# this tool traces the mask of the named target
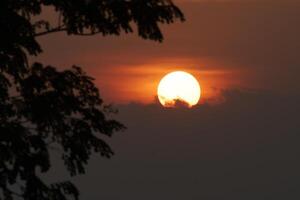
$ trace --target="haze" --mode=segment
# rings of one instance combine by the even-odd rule
[[[117,116],[129,129],[125,132],[107,140],[117,153],[110,161],[95,157],[88,167],[87,174],[74,180],[81,190],[82,198],[92,200],[105,199],[109,200],[124,199],[162,199],[253,200],[300,199],[299,182],[300,178],[299,141],[300,86],[299,82],[300,66],[299,54],[300,46],[300,2],[292,0],[217,0],[181,1],[177,0],[178,4],[184,11],[187,21],[169,26],[163,26],[165,41],[161,44],[139,39],[134,35],[123,35],[119,37],[67,37],[62,34],[56,34],[40,39],[45,52],[37,59],[50,64],[66,67],[76,64],[82,66],[91,76],[95,77],[103,98],[108,102],[114,102],[121,111]],[[194,74],[200,82],[202,89],[202,97],[200,105],[193,109],[162,109],[155,99],[157,85],[161,77],[172,70],[185,70]],[[64,176],[63,170],[57,170],[54,174]]]

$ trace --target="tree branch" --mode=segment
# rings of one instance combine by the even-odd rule
[[[34,34],[34,37],[37,37],[42,36],[47,34],[59,32],[65,31],[68,29],[61,27],[63,26],[60,26],[49,30],[37,33]]]
[[[67,28],[63,28],[62,26],[55,28],[45,31],[37,33],[34,34],[34,37],[37,37],[45,35],[52,33],[63,32],[63,31],[67,31]],[[81,36],[91,36],[101,33],[101,31],[95,31],[97,32],[81,33],[72,33],[72,35]]]

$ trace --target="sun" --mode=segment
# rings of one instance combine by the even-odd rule
[[[161,80],[158,86],[157,91],[157,95],[160,102],[164,107],[175,107],[178,105],[185,105],[189,107],[191,107],[197,104],[200,98],[201,94],[201,89],[199,83],[196,79],[195,77],[188,73],[183,71],[174,71],[164,76]]]

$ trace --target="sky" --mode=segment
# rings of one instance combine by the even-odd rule
[[[186,16],[186,22],[162,26],[165,39],[163,43],[141,40],[136,34],[106,37],[99,36],[87,37],[68,37],[62,33],[40,38],[44,52],[36,59],[58,66],[67,68],[74,64],[82,66],[90,76],[96,78],[96,84],[100,88],[103,98],[109,102],[118,103],[138,102],[143,103],[150,103],[155,99],[156,89],[160,79],[168,72],[176,70],[184,70],[192,73],[199,81],[203,90],[203,100],[216,98],[222,89],[249,89],[270,90],[280,93],[298,93],[299,89],[298,79],[299,67],[298,51],[300,44],[299,36],[300,32],[300,17],[298,13],[300,6],[299,1],[291,0],[276,0],[272,1],[264,0],[207,1],[179,1],[178,4]]]
[[[300,0],[176,0],[186,17],[186,22],[161,26],[165,37],[163,43],[142,40],[135,35],[122,35],[118,37],[67,37],[63,34],[55,34],[39,39],[45,52],[35,59],[64,69],[74,64],[82,66],[85,71],[94,78],[102,96],[107,103],[113,102],[120,112],[115,116],[128,127],[126,131],[105,139],[112,147],[117,154],[109,161],[95,155],[88,166],[86,175],[72,178],[80,189],[83,199],[97,200],[102,199],[114,200],[121,199],[167,199],[248,200],[300,199],[300,193],[298,188],[300,179],[299,140],[300,86],[299,82],[300,16]],[[159,81],[165,74],[175,70],[183,70],[191,73],[199,80],[202,90],[201,103],[192,109],[164,109],[157,103],[156,90]],[[53,177],[63,177],[63,170],[58,170]]]
[[[286,199],[295,200],[300,198],[299,184],[300,176],[299,143],[300,139],[299,130],[300,96],[282,96],[266,92],[240,91],[228,91],[223,94],[227,100],[221,104],[203,104],[193,108],[163,109],[157,104],[150,104],[146,105],[133,103],[119,106],[120,111],[117,117],[128,127],[127,131],[115,135],[111,138],[104,138],[113,148],[115,155],[109,160],[96,155],[91,160],[84,175],[78,176],[71,179],[80,190],[82,199],[96,200],[103,199],[111,200],[128,199],[136,200],[169,199],[180,200],[184,199],[233,200],[279,200]],[[47,180],[54,181],[69,179],[62,167],[61,162],[57,159]]]

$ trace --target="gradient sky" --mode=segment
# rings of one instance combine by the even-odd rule
[[[120,112],[116,117],[129,128],[124,133],[120,133],[111,138],[105,138],[117,154],[110,161],[94,156],[87,169],[87,174],[73,179],[81,191],[82,199],[97,200],[101,199],[112,200],[126,199],[137,200],[169,199],[176,200],[186,199],[223,200],[293,200],[300,199],[300,153],[299,140],[300,86],[299,82],[300,66],[300,14],[300,0],[179,0],[176,1],[185,14],[187,21],[162,27],[165,37],[163,44],[142,40],[135,35],[123,35],[119,37],[66,37],[62,33],[40,38],[44,51],[37,59],[46,63],[67,68],[74,64],[82,66],[95,80],[105,101],[117,103]],[[203,89],[202,104],[192,109],[162,109],[155,99],[157,83],[168,72],[179,69],[193,73],[199,81]],[[59,179],[65,176],[60,164],[56,162],[57,168],[49,174],[48,180]],[[210,104],[216,101],[223,100],[217,104]]]
[[[179,69],[194,73],[203,88],[203,99],[217,96],[220,90],[232,88],[270,90],[282,93],[297,93],[300,88],[298,83],[299,65],[298,50],[300,46],[300,17],[299,13],[300,2],[293,0],[258,0],[202,1],[177,1],[184,12],[188,21],[167,26],[162,26],[165,37],[163,44],[143,40],[134,35],[121,35],[121,37],[105,37],[100,36],[88,37],[67,37],[63,34],[54,34],[50,36],[40,38],[45,52],[37,59],[58,66],[69,67],[73,64],[81,65],[91,76],[96,77],[96,83],[99,87],[105,100],[116,103],[137,102],[149,103],[155,98],[157,85],[162,76],[171,71]]]

